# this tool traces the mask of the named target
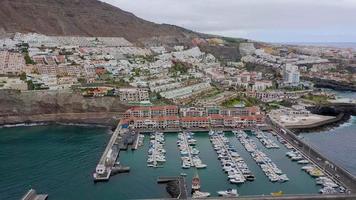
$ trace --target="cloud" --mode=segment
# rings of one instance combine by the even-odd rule
[[[102,0],[147,20],[159,23],[165,23],[178,25],[199,32],[219,34],[236,37],[246,37],[252,39],[279,42],[291,41],[310,42],[331,42],[352,41],[356,42],[356,0],[320,0],[316,1],[310,0]]]

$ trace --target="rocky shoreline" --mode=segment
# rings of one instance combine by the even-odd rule
[[[117,124],[117,123],[120,118],[120,113],[114,112],[91,112],[87,113],[67,113],[45,114],[30,115],[10,116],[0,116],[0,127],[28,126],[44,125],[53,124],[79,125],[104,126],[114,128]]]
[[[305,80],[313,82],[315,87],[320,88],[325,88],[332,89],[338,91],[349,91],[356,92],[356,85],[353,85],[349,83],[336,81],[332,80],[328,80],[317,78],[301,77]]]

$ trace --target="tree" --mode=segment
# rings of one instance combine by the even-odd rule
[[[34,90],[35,89],[35,85],[33,84],[32,80],[29,80],[28,82],[27,80],[28,90]]]
[[[25,53],[25,58],[24,56],[26,64],[35,64],[35,63],[31,58],[28,53],[29,52]]]
[[[20,75],[20,80],[25,81],[27,80],[27,76],[25,72],[22,72]]]

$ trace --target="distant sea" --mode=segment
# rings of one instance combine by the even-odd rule
[[[285,44],[298,45],[313,46],[328,47],[345,48],[352,48],[356,50],[356,42],[337,42],[323,43],[319,43],[315,42],[317,43],[287,43]]]

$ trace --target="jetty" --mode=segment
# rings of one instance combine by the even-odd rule
[[[192,167],[196,166],[195,165],[194,161],[193,163],[193,158],[190,145],[189,145],[187,137],[186,132],[183,132],[182,135],[184,144],[185,144],[187,152],[188,152],[188,156]]]
[[[122,139],[122,135],[123,135],[129,130],[125,129],[122,129],[122,126],[120,122],[117,127],[113,133],[96,167],[96,169],[93,175],[94,180],[95,182],[104,181],[108,181],[111,175],[122,172],[126,172],[130,169],[126,167],[123,167],[119,164],[116,161],[119,155],[120,149],[122,149],[122,143],[123,145]],[[113,170],[115,172],[112,174]]]
[[[265,121],[270,124],[271,128],[280,136],[287,141],[305,157],[318,167],[330,177],[334,181],[338,183],[347,189],[345,194],[356,194],[356,177],[342,167],[338,165],[324,156],[318,151],[302,140],[298,137],[291,131],[278,122],[269,117]]]
[[[22,200],[45,200],[49,197],[48,196],[47,194],[37,194],[37,193],[34,189],[30,189],[21,199]]]

